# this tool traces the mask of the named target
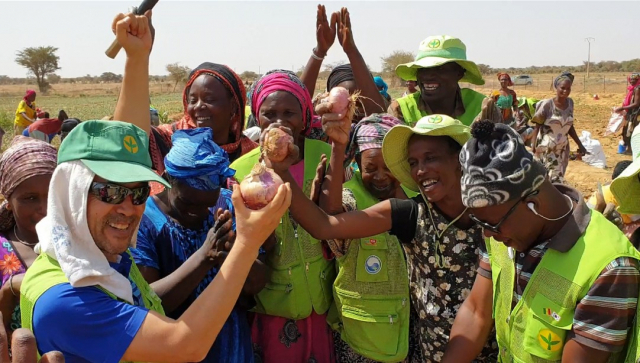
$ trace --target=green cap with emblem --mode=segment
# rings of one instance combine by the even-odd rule
[[[444,64],[453,62],[458,64],[465,69],[465,73],[460,82],[465,82],[477,85],[484,85],[485,82],[478,67],[474,62],[467,60],[466,50],[466,46],[460,39],[446,35],[430,36],[423,40],[420,45],[414,62],[397,65],[396,72],[399,77],[405,80],[417,81],[417,70],[423,68],[431,68],[440,66]]]
[[[128,183],[154,181],[170,187],[166,181],[152,170],[152,163],[149,152],[149,138],[145,131],[132,124],[118,121],[104,121],[95,120],[83,122],[73,129],[61,144],[58,153],[58,164],[71,161],[80,160],[95,174],[109,181],[116,183]]]
[[[394,126],[386,135],[383,141],[382,150],[384,161],[391,172],[402,185],[416,192],[420,191],[418,184],[412,179],[410,168],[408,161],[408,146],[410,138],[415,134],[429,136],[449,136],[462,146],[471,138],[470,128],[458,120],[445,115],[440,115],[436,114],[423,117],[417,122],[413,128],[406,125],[402,125]]]

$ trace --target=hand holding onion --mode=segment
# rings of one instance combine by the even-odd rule
[[[350,96],[348,90],[342,87],[333,87],[330,92],[318,96],[319,104],[315,107],[316,114],[322,116],[322,125],[324,133],[331,138],[332,142],[343,145],[348,143],[350,135],[352,119],[356,111],[356,102],[359,96],[359,91]]]
[[[279,124],[272,124],[262,132],[260,139],[260,145],[262,152],[262,160],[265,166],[273,169],[279,173],[288,171],[289,167],[299,161],[299,148],[294,142],[291,131],[288,127],[283,126]]]

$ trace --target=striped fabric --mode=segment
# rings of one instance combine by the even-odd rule
[[[573,339],[582,344],[602,351],[617,352],[622,351],[625,345],[628,329],[632,326],[636,311],[639,293],[640,279],[639,264],[637,260],[624,257],[616,259],[606,266],[591,287],[587,295],[577,303],[572,330],[574,335]],[[513,306],[518,303],[534,271],[549,248],[558,248],[556,237],[531,248],[528,253],[516,253],[514,260],[515,264],[517,282],[514,288],[514,297]],[[570,242],[572,247],[587,227],[589,215],[581,212],[587,210],[582,197],[574,189],[567,193],[572,199],[580,201],[575,209],[573,216],[581,230],[573,235]],[[483,244],[480,249],[480,258],[478,273],[487,278],[491,278],[491,267],[486,248]],[[567,234],[563,234],[563,243],[567,243]]]

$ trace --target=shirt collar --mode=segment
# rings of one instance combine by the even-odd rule
[[[591,211],[584,201],[583,197],[576,189],[563,185],[554,185],[562,194],[567,196],[577,203],[571,217],[560,230],[559,232],[548,240],[548,247],[563,253],[567,252],[575,245],[578,240],[585,232],[591,218]]]

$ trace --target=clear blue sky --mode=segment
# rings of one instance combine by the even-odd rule
[[[496,67],[521,67],[533,65],[579,65],[588,58],[585,37],[597,38],[592,47],[592,61],[611,60],[621,61],[640,57],[640,46],[634,29],[640,12],[640,1],[611,2],[545,1],[460,2],[344,1],[325,3],[328,11],[336,11],[342,6],[348,6],[352,16],[353,33],[357,44],[367,63],[375,70],[380,70],[380,57],[397,50],[416,51],[421,40],[429,35],[446,34],[459,37],[467,44],[468,59]],[[165,65],[177,61],[192,68],[205,61],[227,64],[239,72],[250,70],[257,72],[275,68],[297,69],[305,64],[315,43],[315,18],[317,1],[193,1],[161,0],[153,11],[157,35],[151,60],[151,74],[166,74]],[[105,57],[104,52],[113,39],[110,27],[113,15],[140,1],[8,1],[0,0],[0,76],[25,77],[26,71],[14,62],[16,52],[24,47],[51,45],[59,48],[61,77],[74,77],[105,72],[123,73],[124,52],[115,61]],[[336,40],[325,62],[334,62],[347,59]]]

